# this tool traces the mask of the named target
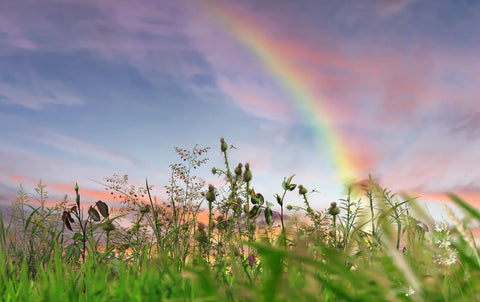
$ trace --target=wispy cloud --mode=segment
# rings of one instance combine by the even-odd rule
[[[97,145],[53,131],[40,131],[35,135],[25,135],[24,137],[34,142],[44,144],[66,152],[72,155],[80,156],[101,162],[108,162],[122,164],[134,164],[131,158],[118,152],[110,150],[107,148]]]
[[[403,9],[405,6],[411,2],[416,1],[414,0],[381,0],[379,5],[378,8],[378,12],[383,15],[392,14],[396,13]]]

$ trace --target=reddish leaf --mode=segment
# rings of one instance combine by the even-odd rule
[[[73,231],[71,224],[68,218],[68,217],[67,215],[67,219],[64,221],[67,228],[71,231]]]

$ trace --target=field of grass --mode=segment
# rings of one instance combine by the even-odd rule
[[[87,203],[81,199],[81,184],[75,187],[76,195],[74,202],[66,199],[55,207],[46,207],[46,186],[41,183],[37,186],[34,204],[21,186],[16,200],[5,213],[0,213],[0,301],[284,301],[478,301],[480,296],[480,257],[470,227],[478,227],[480,213],[454,194],[449,195],[452,201],[467,213],[462,222],[445,206],[448,222],[436,222],[418,210],[416,199],[394,194],[373,179],[352,186],[344,198],[330,204],[329,209],[315,210],[310,206],[308,189],[296,183],[293,176],[285,178],[273,200],[254,190],[253,173],[249,164],[234,164],[229,161],[227,144],[222,138],[220,146],[225,166],[212,168],[212,173],[225,180],[226,185],[217,188],[205,184],[193,174],[195,169],[207,162],[205,156],[209,148],[175,149],[181,160],[181,164],[172,164],[170,182],[166,187],[169,199],[162,202],[153,197],[148,182],[142,187],[130,185],[127,176],[106,178],[103,184],[123,205],[121,209],[114,209],[105,202]],[[302,198],[303,207],[288,205],[289,198]]]

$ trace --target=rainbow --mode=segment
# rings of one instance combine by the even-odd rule
[[[251,21],[245,21],[245,17],[229,7],[219,2],[201,1],[201,5],[213,18],[219,22],[250,51],[259,60],[272,76],[285,90],[293,104],[308,123],[312,129],[317,146],[327,153],[328,157],[336,172],[337,177],[345,184],[359,179],[359,172],[354,160],[347,152],[340,135],[333,126],[325,105],[325,100],[321,97],[316,96],[306,84],[307,75],[303,74],[289,62],[288,58],[280,53],[272,41],[260,32],[259,26],[255,27]]]

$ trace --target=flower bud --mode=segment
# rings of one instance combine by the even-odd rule
[[[237,167],[236,167],[234,171],[237,176],[240,176],[242,173],[242,165],[240,162]]]
[[[243,177],[244,181],[246,182],[250,182],[252,178],[252,174],[249,168],[249,164],[247,163],[245,166],[245,171]]]
[[[195,235],[195,240],[201,244],[207,244],[208,242],[208,238],[206,233],[203,229],[202,231],[198,231]]]
[[[115,227],[111,221],[109,221],[107,222],[102,225],[102,229],[107,232],[113,231],[115,228]]]
[[[337,208],[337,206],[336,202],[332,202],[331,205],[330,209],[329,207],[328,213],[333,216],[335,216],[339,214],[340,212],[339,208]]]
[[[293,206],[291,205],[287,205],[286,208],[288,210],[292,210],[293,208]]]
[[[208,200],[211,204],[215,199],[215,194],[214,190],[215,190],[214,186],[210,184],[206,196],[207,202]]]
[[[307,189],[304,187],[302,186],[304,185],[299,185],[298,187],[300,196],[301,195],[305,195],[307,193]]]
[[[217,170],[214,166],[211,170],[212,174],[215,175],[217,171]]]
[[[228,147],[226,142],[225,142],[224,138],[221,138],[220,143],[221,141],[221,150],[222,152],[226,152]]]

